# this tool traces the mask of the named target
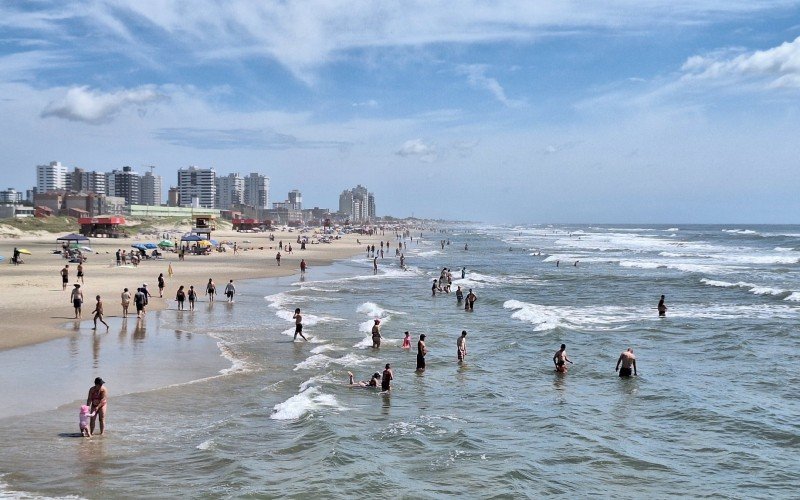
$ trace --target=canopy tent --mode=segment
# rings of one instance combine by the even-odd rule
[[[160,247],[165,248],[171,248],[175,246],[175,245],[172,241],[168,240],[163,240],[158,243],[159,248]]]
[[[57,238],[57,241],[66,241],[70,242],[89,241],[89,238],[80,234],[70,233],[70,234]]]
[[[191,233],[187,233],[182,236],[181,241],[184,242],[194,242],[205,241],[205,240],[196,234]]]

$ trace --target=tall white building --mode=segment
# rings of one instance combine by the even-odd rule
[[[67,188],[67,167],[57,161],[53,161],[46,165],[40,165],[36,166],[37,176],[36,188],[38,193],[43,193],[56,190],[62,190]]]
[[[82,168],[76,167],[72,173],[68,174],[68,188],[70,191],[79,192],[101,194],[107,194],[107,174],[101,172],[91,171],[86,171]]]
[[[216,196],[216,174],[213,168],[202,168],[195,166],[191,166],[187,168],[182,168],[178,170],[178,189],[180,202],[181,206],[196,206],[206,208],[215,208]]]
[[[264,176],[257,173],[249,173],[244,179],[244,204],[259,209],[269,209],[269,177]]]
[[[141,177],[138,172],[134,172],[130,166],[124,166],[121,171],[116,169],[106,175],[106,191],[108,196],[120,197],[125,199],[126,206],[140,204],[141,186]]]
[[[19,192],[12,188],[7,188],[9,189],[0,191],[0,204],[14,204],[21,203],[23,198],[23,193]]]
[[[216,207],[222,210],[229,210],[235,205],[240,205],[244,203],[245,181],[239,173],[232,173],[225,176],[216,177]]]
[[[290,207],[295,210],[302,210],[302,195],[300,191],[295,189],[288,193],[288,200]]]
[[[364,222],[372,220],[376,217],[374,194],[369,192],[365,187],[358,185],[356,187],[342,192],[339,198],[339,212],[344,215],[348,216],[353,222]]]
[[[154,175],[151,171],[146,173],[141,178],[140,204],[151,206],[161,206],[163,199],[163,186],[162,177],[158,175]]]

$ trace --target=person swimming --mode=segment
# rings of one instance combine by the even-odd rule
[[[349,385],[352,386],[368,388],[377,388],[381,382],[381,374],[377,372],[374,373],[369,381],[365,381],[355,382],[354,375],[352,372],[348,371],[349,381]]]

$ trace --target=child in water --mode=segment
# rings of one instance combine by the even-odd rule
[[[406,330],[405,335],[405,336],[403,340],[402,347],[404,349],[410,349],[411,347],[411,340],[410,333]]]
[[[79,412],[79,426],[81,433],[83,437],[91,437],[91,432],[89,426],[90,422],[90,418],[95,416],[95,413],[91,412],[91,408],[87,405],[81,405]]]

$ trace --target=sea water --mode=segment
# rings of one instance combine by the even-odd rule
[[[383,236],[392,244],[376,275],[365,254],[300,276],[238,282],[236,303],[200,303],[196,312],[163,311],[151,331],[162,332],[134,340],[114,322],[110,334],[80,332],[68,339],[2,353],[7,370],[27,370],[25,360],[45,356],[59,361],[19,389],[33,404],[0,420],[0,495],[108,497],[538,497],[544,495],[624,497],[709,496],[748,498],[794,497],[800,482],[800,404],[797,394],[800,360],[800,226],[479,226],[475,225],[405,240],[406,270],[394,256],[395,235]],[[95,373],[106,378],[110,395],[107,436],[89,439],[74,438],[77,408]],[[430,285],[444,266],[452,269],[454,287],[472,288],[478,296],[474,311],[464,311],[452,293],[431,296]],[[391,362],[395,377],[390,395],[346,385],[348,370],[364,381]],[[404,331],[427,335],[427,371],[414,373],[416,351],[400,349]],[[629,346],[636,352],[639,377],[621,380],[613,370],[619,354]],[[562,342],[573,362],[566,375],[554,374],[552,356]],[[3,378],[3,402],[16,408],[20,399],[9,395],[23,377]],[[293,340],[293,310],[302,309],[307,342]],[[456,338],[466,329],[469,353],[463,365],[456,360]],[[372,349],[370,328],[380,318],[384,338],[380,350]],[[56,392],[46,379],[84,381],[80,391],[61,381]],[[659,319],[655,304],[666,294],[667,316]]]

